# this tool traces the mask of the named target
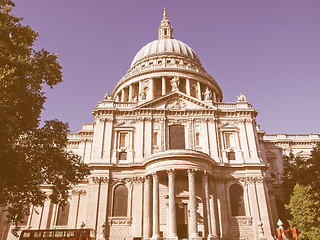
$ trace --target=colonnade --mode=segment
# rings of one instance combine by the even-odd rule
[[[144,230],[143,235],[144,239],[148,239],[157,240],[161,238],[160,231],[160,213],[159,190],[159,173],[155,172],[156,173],[146,176],[145,187],[144,212],[144,224],[143,228]],[[188,178],[189,197],[188,206],[189,217],[188,221],[189,239],[203,239],[198,234],[197,211],[196,184],[196,171],[192,169],[187,170]],[[177,170],[173,169],[166,170],[168,177],[168,206],[167,239],[178,239],[177,226],[175,182],[175,177]],[[209,202],[210,195],[208,174],[205,172],[200,172],[202,175],[202,180],[203,194],[205,201],[203,202],[204,214],[207,224],[206,234],[205,238],[209,239],[213,239],[218,236],[217,229],[215,207]],[[152,206],[152,220],[150,216],[150,210]],[[152,199],[151,196],[151,179],[152,181]],[[151,234],[151,226],[152,228],[152,237]],[[210,216],[214,215],[214,217]]]
[[[128,86],[123,88],[119,91],[117,93],[115,97],[115,101],[120,102],[127,102],[125,101],[132,102],[139,101],[150,100],[154,99],[156,89],[155,78],[149,78],[147,79],[141,80],[138,82],[133,83]],[[191,84],[191,80],[196,82],[195,90],[196,92],[194,97],[198,98],[200,100],[212,100],[216,101],[216,95],[212,88],[207,85],[202,84],[198,81],[187,78],[185,80],[185,89],[182,90],[179,86],[179,81],[177,87],[180,91],[184,92],[188,95],[192,95]],[[170,80],[165,77],[161,77],[161,79],[156,78],[161,82],[157,85],[161,87],[161,95],[163,96],[167,94],[169,89],[171,89],[170,92],[174,90],[172,88],[171,78],[174,79],[174,77],[171,77]],[[171,83],[171,86],[166,86]],[[208,95],[210,90],[210,96]],[[144,90],[147,88],[147,91]]]

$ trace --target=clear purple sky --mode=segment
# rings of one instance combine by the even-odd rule
[[[91,112],[107,91],[111,92],[116,84],[127,71],[136,53],[147,43],[157,38],[157,29],[162,18],[163,7],[167,7],[168,17],[174,29],[174,38],[184,42],[194,49],[208,73],[216,79],[224,94],[224,102],[236,102],[236,96],[243,92],[259,113],[257,121],[267,133],[320,133],[320,115],[319,102],[320,80],[320,0],[267,0],[213,0],[203,1],[172,0],[168,1],[134,0],[105,1],[107,0],[16,0],[15,15],[24,17],[23,23],[30,26],[41,34],[35,46],[59,54],[59,60],[63,68],[63,77],[65,81],[46,93],[48,98],[41,119],[57,118],[70,123],[71,132],[76,132],[83,123],[93,123],[93,118]]]

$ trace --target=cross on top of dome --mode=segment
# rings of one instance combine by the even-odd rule
[[[171,39],[173,38],[172,36],[173,30],[171,26],[170,22],[167,18],[167,15],[166,8],[164,8],[163,18],[160,25],[158,29],[158,39],[163,39],[167,38]]]

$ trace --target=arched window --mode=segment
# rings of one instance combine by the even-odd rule
[[[113,207],[112,216],[119,217],[125,217],[127,216],[128,198],[128,190],[126,186],[122,184],[117,186],[116,186],[114,190]]]
[[[64,209],[63,207],[59,205],[57,217],[56,224],[58,226],[64,226],[68,225],[68,220],[69,214],[70,204],[68,201],[65,206],[64,205]]]
[[[229,191],[230,200],[231,210],[231,215],[234,216],[245,216],[245,208],[244,203],[243,190],[241,186],[237,184],[234,184],[230,186]]]

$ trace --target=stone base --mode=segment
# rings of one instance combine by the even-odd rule
[[[211,240],[217,240],[220,238],[218,237],[219,236],[209,235],[204,239]]]
[[[158,235],[154,235],[149,239],[152,240],[161,240],[161,238],[160,234],[156,234]]]
[[[178,236],[169,236],[165,238],[168,240],[178,240]]]
[[[191,240],[202,240],[203,238],[199,236],[194,236],[190,235],[188,239]]]

